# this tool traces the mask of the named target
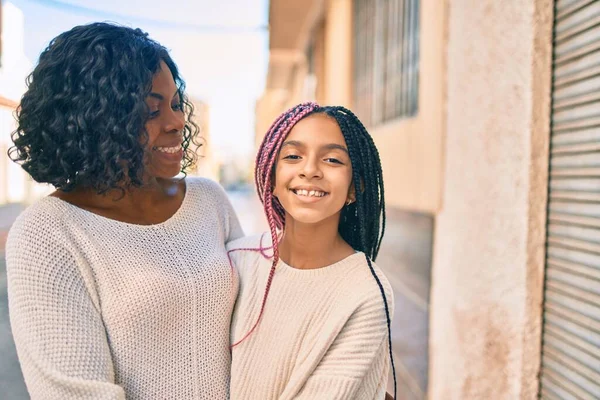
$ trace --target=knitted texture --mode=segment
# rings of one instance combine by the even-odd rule
[[[266,304],[262,320],[252,335],[235,347],[232,352],[231,400],[254,399],[268,400],[273,399],[384,399],[389,367],[386,317],[380,291],[368,267],[364,253],[359,252],[327,267],[309,270],[296,269],[280,261],[277,265],[269,299]],[[252,327],[259,312],[272,261],[257,251],[235,249],[259,248],[261,235],[234,241],[228,244],[230,255],[240,277],[240,289],[232,323],[232,342],[234,343]],[[380,269],[372,264],[384,287],[393,316],[393,295],[389,283]],[[271,246],[270,234],[262,235],[263,247]]]
[[[227,258],[225,243],[243,234],[225,193],[218,184],[204,179],[186,177],[186,193],[180,209],[165,222],[153,225],[136,225],[105,218],[53,197],[44,198],[27,209],[15,222],[9,234],[6,249],[10,319],[19,358],[29,392],[33,399],[224,399],[228,397],[230,365],[229,328],[239,281]]]

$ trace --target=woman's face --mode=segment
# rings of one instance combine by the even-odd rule
[[[183,130],[185,126],[185,118],[182,101],[170,70],[165,63],[161,61],[159,70],[153,78],[151,92],[146,99],[150,114],[145,126],[148,136],[148,141],[146,150],[148,157],[145,165],[148,176],[156,178],[172,178],[180,172],[184,152],[182,147],[183,139]]]

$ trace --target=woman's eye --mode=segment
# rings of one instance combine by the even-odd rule
[[[172,109],[175,111],[184,111],[184,107],[183,103],[180,103],[172,105]]]
[[[338,164],[342,164],[343,166],[343,164],[344,163],[339,160],[335,158],[326,158],[325,161]]]
[[[158,116],[159,114],[159,110],[155,110],[157,111],[151,111],[149,114],[149,118],[152,119]]]

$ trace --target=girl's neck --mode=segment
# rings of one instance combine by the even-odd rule
[[[353,254],[354,250],[345,242],[338,232],[338,220],[333,223],[303,224],[294,222],[291,218],[287,218],[285,230],[279,244],[279,254],[281,259],[287,264],[298,269],[313,269],[325,267],[335,263]]]

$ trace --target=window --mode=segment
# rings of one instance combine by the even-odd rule
[[[417,113],[418,99],[419,37],[419,0],[353,0],[354,69],[353,74],[353,103],[355,110],[367,126],[374,126],[393,119],[413,116]]]

